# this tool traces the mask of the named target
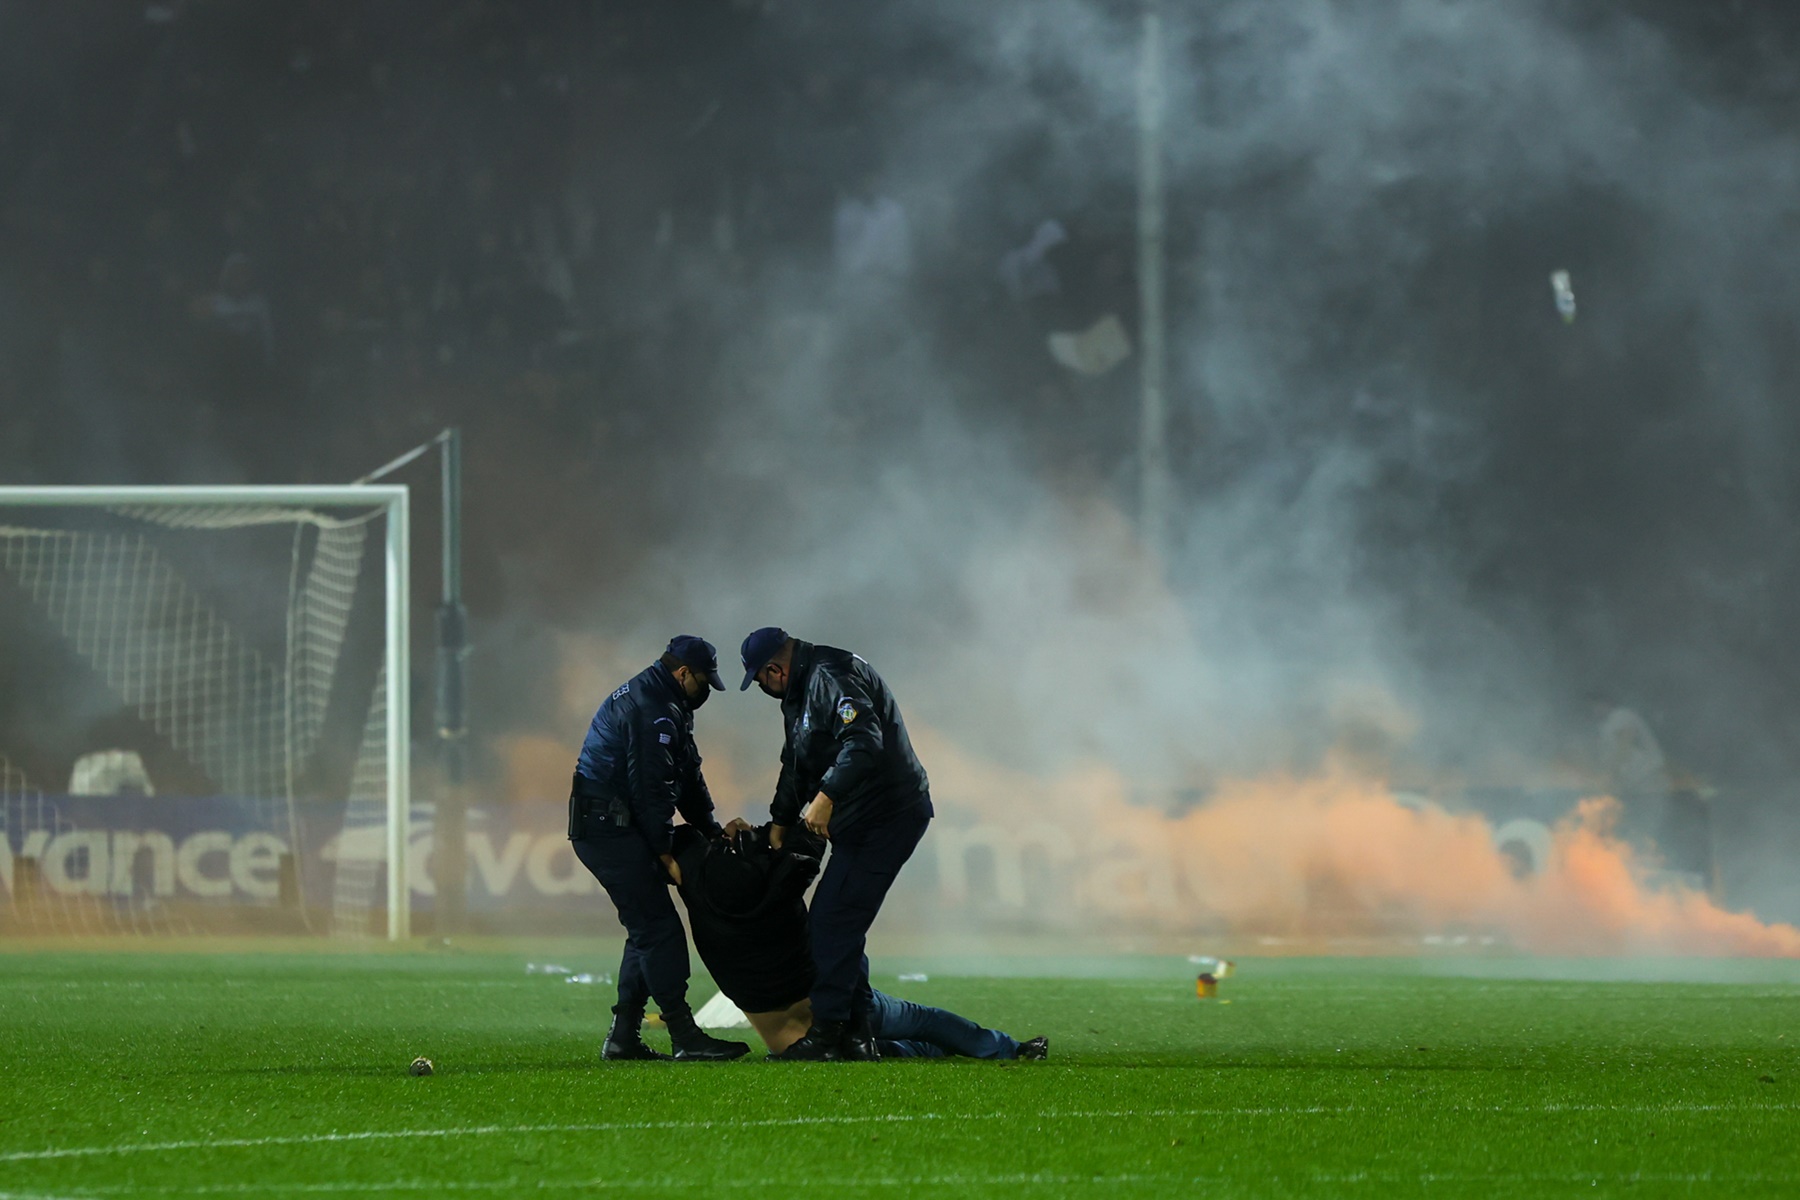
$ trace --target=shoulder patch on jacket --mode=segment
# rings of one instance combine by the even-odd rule
[[[838,705],[836,710],[842,722],[847,725],[855,721],[859,712],[850,699],[844,698]]]

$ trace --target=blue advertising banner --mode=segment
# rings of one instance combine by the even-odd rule
[[[21,872],[47,897],[109,898],[120,903],[170,902],[240,905],[303,904],[310,907],[383,906],[385,899],[386,822],[346,820],[345,805],[297,805],[290,816],[286,803],[225,797],[47,795],[1,805],[0,902],[13,900]],[[576,860],[567,842],[562,805],[543,804],[515,808],[476,808],[469,813],[466,847],[469,911],[494,912],[516,908],[591,912],[597,884]],[[433,813],[430,806],[414,805],[408,851],[409,876],[416,905],[429,912],[432,897]]]
[[[12,897],[20,862],[34,864],[39,885],[53,895],[271,903],[281,898],[282,859],[291,853],[292,830],[270,819],[271,804],[224,797],[180,798],[133,795],[100,797],[43,796],[10,803],[5,810],[5,849],[0,854],[0,891]]]

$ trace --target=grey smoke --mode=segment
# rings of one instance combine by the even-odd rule
[[[1630,16],[1578,19],[1565,6],[1408,0],[1352,5],[1170,5],[1170,141],[1176,418],[1196,428],[1177,548],[1160,572],[1129,575],[1118,545],[1088,545],[1090,505],[1130,507],[1129,463],[1073,491],[1029,466],[1030,401],[959,373],[929,277],[894,295],[858,292],[812,263],[721,310],[727,368],[717,381],[717,483],[696,490],[683,533],[646,574],[660,594],[674,576],[693,621],[728,642],[765,620],[863,650],[894,679],[915,718],[945,726],[983,754],[1045,770],[1100,756],[1158,788],[1274,768],[1308,768],[1346,740],[1400,772],[1516,773],[1583,748],[1583,693],[1603,685],[1653,708],[1677,747],[1727,773],[1773,750],[1789,717],[1756,709],[1770,680],[1733,623],[1772,620],[1786,493],[1780,362],[1766,310],[1793,285],[1776,263],[1791,248],[1792,136],[1749,104],[1694,86],[1692,53]],[[1129,192],[1138,25],[1119,7],[1062,0],[1025,6],[910,5],[874,23],[881,38],[940,37],[975,67],[949,85],[900,90],[887,123],[861,129],[880,190],[906,204],[925,255],[948,255],[979,213],[1021,241],[1041,216],[1067,217]],[[1572,330],[1558,320],[1543,281],[1570,265],[1589,305]],[[1135,418],[1128,386],[1115,415],[1127,451]],[[688,279],[716,302],[728,289],[703,276]]]
[[[294,422],[343,432],[307,447],[337,478],[352,478],[452,418],[470,428],[470,604],[478,618],[475,728],[568,738],[587,715],[554,685],[565,630],[596,633],[644,663],[682,627],[712,636],[730,657],[752,626],[774,622],[866,653],[895,685],[914,722],[943,729],[979,755],[1048,773],[1082,758],[1114,763],[1151,801],[1190,797],[1221,776],[1312,767],[1344,752],[1400,776],[1525,780],[1591,740],[1583,696],[1603,688],[1642,707],[1675,758],[1719,782],[1745,812],[1778,813],[1793,788],[1800,665],[1784,598],[1799,584],[1791,484],[1796,140],[1785,122],[1798,57],[1785,8],[1644,1],[1167,2],[1172,432],[1183,506],[1166,560],[1146,559],[1132,540],[1133,363],[1092,384],[1059,377],[993,279],[1002,253],[1053,216],[1075,234],[1063,275],[1070,321],[1113,309],[1135,328],[1130,268],[1138,25],[1134,5],[1097,0],[810,5],[793,0],[693,16],[684,47],[725,70],[657,91],[681,112],[636,111],[614,75],[558,58],[605,7],[557,10],[570,32],[531,62],[538,83],[574,73],[583,113],[619,120],[621,156],[568,165],[567,178],[508,177],[496,169],[528,113],[563,112],[554,86],[520,92],[508,70],[423,61],[398,17],[373,49],[341,51],[358,86],[382,58],[380,91],[356,93],[372,112],[405,112],[408,88],[452,98],[438,125],[350,117],[310,87],[329,64],[330,14],[253,43],[298,98],[237,151],[247,164],[303,160],[346,177],[416,167],[410,199],[385,198],[404,227],[441,201],[449,217],[418,256],[448,265],[408,279],[416,294],[448,292],[471,246],[492,239],[544,290],[580,308],[600,382],[543,399],[425,347],[426,385],[384,393],[394,362],[312,366]],[[224,106],[175,85],[190,72],[259,78],[253,65],[224,69],[205,8],[145,34],[137,9],[105,26],[0,3],[0,186],[53,211],[62,195],[101,194],[117,148]],[[160,463],[212,480],[268,477],[286,443],[251,419],[233,426],[262,463],[234,462],[185,408],[167,422],[146,418],[118,364],[90,347],[112,313],[78,309],[56,372],[69,404],[15,478],[133,478]],[[832,190],[869,185],[905,207],[917,270],[903,284],[841,278],[828,256]],[[145,123],[66,143],[60,134],[117,48],[166,37],[139,106]],[[772,707],[729,696],[707,709],[708,735],[775,756]],[[36,284],[0,263],[5,350],[52,325]],[[246,239],[275,278],[316,251],[275,212],[250,220]],[[1545,286],[1549,271],[1572,271],[1581,314],[1565,327]],[[320,314],[276,309],[278,336],[313,329]],[[799,176],[807,204],[771,188],[772,170]],[[222,140],[200,122],[201,162]]]

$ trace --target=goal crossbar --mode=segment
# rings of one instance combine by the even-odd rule
[[[404,485],[376,484],[372,485],[162,486],[0,486],[0,508],[70,506],[137,508],[283,504],[297,508],[381,508],[385,515],[385,664],[387,679],[387,805],[386,838],[388,938],[395,941],[410,937],[410,890],[408,872],[410,769],[409,536],[408,488]]]

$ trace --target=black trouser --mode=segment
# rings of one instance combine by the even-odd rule
[[[641,1015],[652,996],[664,1014],[685,1010],[690,963],[685,932],[669,894],[669,880],[646,840],[630,830],[611,835],[595,836],[571,842],[576,856],[608,893],[628,934],[618,976],[618,1013]]]
[[[810,906],[811,942],[816,974],[810,998],[814,1021],[844,1021],[870,1011],[872,996],[865,953],[866,936],[891,885],[925,833],[930,819],[929,809],[922,806],[887,819],[870,828],[857,828],[849,839],[833,837],[828,861]]]

